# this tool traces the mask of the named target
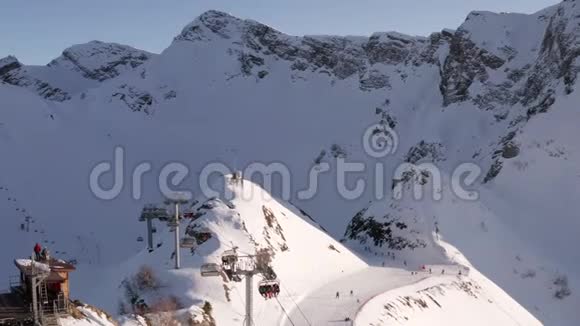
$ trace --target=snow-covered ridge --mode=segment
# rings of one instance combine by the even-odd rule
[[[421,52],[426,39],[421,37],[413,37],[394,32],[384,33],[376,33],[369,37],[315,36],[309,36],[299,37],[286,35],[266,25],[250,20],[242,20],[225,13],[216,11],[208,11],[184,28],[181,34],[176,37],[174,43],[185,41],[201,41],[208,42],[220,40],[227,40],[231,45],[232,50],[239,53],[239,59],[242,65],[242,72],[247,75],[252,73],[253,68],[261,66],[268,61],[265,56],[273,56],[292,62],[292,69],[299,71],[325,69],[331,71],[333,75],[340,79],[345,79],[356,74],[364,75],[371,65],[378,63],[393,65],[405,62],[416,56]],[[380,84],[373,88],[382,88],[387,84]]]
[[[153,54],[127,46],[113,43],[105,43],[98,41],[94,41],[84,44],[76,45],[64,50],[62,55],[52,61],[46,66],[30,66],[22,65],[15,57],[9,56],[0,60],[0,80],[8,84],[25,88],[48,100],[61,102],[69,100],[75,95],[96,87],[102,82],[117,77],[123,73],[130,72],[143,64],[154,56]]]
[[[429,324],[442,325],[479,325],[483,326],[492,325],[542,325],[539,321],[532,317],[529,313],[519,306],[500,290],[487,286],[482,287],[473,276],[435,276],[420,282],[388,292],[373,298],[360,309],[355,318],[354,325],[358,326],[369,325],[381,326],[392,325],[425,325]]]
[[[0,60],[0,75],[2,75],[6,73],[11,70],[19,68],[21,65],[17,58],[13,56],[8,56],[1,59]]]
[[[186,210],[193,213],[196,219],[182,222],[182,236],[195,238],[198,234],[210,232],[211,236],[207,241],[200,241],[193,251],[181,250],[182,260],[182,270],[167,270],[173,263],[172,233],[167,229],[160,230],[159,247],[152,252],[144,251],[122,265],[110,286],[118,296],[118,301],[103,296],[102,301],[95,303],[112,311],[118,310],[116,306],[119,302],[127,309],[132,306],[126,291],[128,281],[143,265],[152,268],[162,286],[158,289],[139,291],[138,296],[150,307],[162,298],[176,296],[184,309],[202,302],[208,302],[212,305],[217,325],[233,325],[237,317],[233,312],[243,310],[243,304],[237,295],[244,292],[244,282],[233,282],[225,276],[212,278],[203,278],[200,274],[201,264],[212,263],[221,264],[221,254],[234,248],[241,255],[253,254],[262,249],[269,249],[273,255],[272,267],[285,292],[290,291],[299,296],[323,284],[367,268],[365,263],[340,243],[332,238],[290,204],[274,198],[259,186],[248,180],[240,181],[226,181],[224,190],[233,195],[233,199],[229,200],[224,197],[210,198],[199,198]],[[260,320],[266,324],[275,325],[281,316],[274,300],[265,301],[254,287],[255,309],[265,311]],[[291,297],[280,297],[284,305],[293,306]],[[263,276],[257,276],[257,283]]]
[[[27,67],[23,65],[13,56],[8,56],[0,60],[0,81],[7,84],[20,87],[27,89],[48,100],[61,102],[70,99],[70,95],[65,91],[57,86],[53,85],[34,72],[35,68],[33,67]]]
[[[125,72],[133,70],[152,58],[154,54],[142,50],[138,50],[129,46],[112,43],[106,43],[99,41],[92,41],[88,43],[73,46],[63,51],[62,55],[49,63],[48,66],[70,70],[80,74],[85,78],[102,81],[116,77]]]

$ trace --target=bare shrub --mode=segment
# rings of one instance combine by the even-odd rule
[[[157,300],[152,304],[148,307],[150,307],[149,311],[154,313],[159,312],[169,312],[178,310],[183,309],[183,305],[177,297],[173,296],[167,296],[169,297],[164,297]]]
[[[216,324],[215,320],[212,315],[213,308],[211,304],[207,301],[203,304],[202,311],[203,309],[203,314],[199,316],[191,316],[188,321],[188,325],[191,326],[216,326]]]
[[[150,308],[141,295],[148,292],[157,290],[160,286],[159,280],[151,267],[143,265],[136,274],[129,278],[123,280],[122,284],[125,294],[125,298],[126,302],[119,303],[119,312],[132,313],[142,315],[150,311]]]
[[[144,291],[153,290],[157,290],[159,287],[159,281],[155,273],[150,266],[143,265],[139,270],[134,276],[135,284],[139,290]]]

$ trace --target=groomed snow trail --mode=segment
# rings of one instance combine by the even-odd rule
[[[350,325],[359,309],[368,301],[374,297],[387,291],[418,282],[429,277],[429,274],[421,273],[411,276],[411,272],[399,269],[389,268],[370,267],[361,271],[346,276],[336,281],[327,284],[320,288],[314,289],[304,299],[294,298],[300,309],[300,311],[288,296],[291,289],[282,289],[280,301],[289,314],[295,326],[303,326],[316,325]],[[285,315],[279,325],[283,326],[293,326]],[[340,298],[335,298],[338,291]],[[352,289],[354,295],[349,295]],[[348,317],[351,321],[344,321]]]

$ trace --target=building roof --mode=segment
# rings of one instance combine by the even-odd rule
[[[49,260],[49,264],[51,271],[58,272],[69,272],[74,271],[76,270],[75,266],[71,264],[59,259],[52,258]]]
[[[30,259],[15,259],[15,264],[20,270],[23,273],[27,276],[35,276],[50,273],[51,270],[49,265],[44,263],[37,262]]]
[[[47,261],[34,261],[30,259],[15,259],[15,265],[19,268],[21,272],[28,276],[35,276],[41,274],[47,274],[53,272],[71,272],[77,269],[73,265],[58,259],[51,258]]]

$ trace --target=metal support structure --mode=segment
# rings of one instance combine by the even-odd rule
[[[179,217],[179,202],[176,201],[175,204],[175,223],[176,221],[175,228],[175,269],[180,269],[180,229],[179,224],[180,226]]]
[[[147,244],[149,252],[150,251],[154,250],[153,237],[153,219],[163,220],[167,220],[168,216],[166,208],[162,208],[152,204],[144,205],[139,221],[147,221],[147,233],[148,239]]]
[[[232,250],[224,252],[221,259],[222,262],[221,271],[214,273],[207,272],[218,266],[214,263],[204,264],[201,269],[202,276],[219,276],[228,277],[232,280],[237,282],[241,281],[240,275],[245,277],[245,313],[244,326],[254,326],[253,315],[253,279],[255,275],[263,275],[265,279],[276,282],[274,273],[270,265],[270,259],[264,259],[264,252],[259,252],[255,255],[248,255],[238,256],[236,252],[237,247]]]
[[[31,288],[32,296],[32,309],[35,325],[41,325],[40,322],[40,318],[38,308],[38,301],[36,289],[37,289],[37,279],[34,275],[31,278],[31,284],[32,290]]]
[[[178,194],[176,198],[167,199],[165,202],[168,205],[175,205],[175,216],[173,221],[173,225],[175,234],[174,240],[175,248],[175,269],[180,269],[180,231],[179,208],[179,204],[186,204],[188,201],[183,196]]]
[[[149,250],[153,250],[153,235],[152,228],[153,230],[152,222],[152,218],[148,217],[150,218],[147,218],[148,239],[148,248]]]
[[[253,276],[256,271],[255,270],[247,273],[246,274],[246,309],[245,326],[252,326],[254,325],[253,320]]]

